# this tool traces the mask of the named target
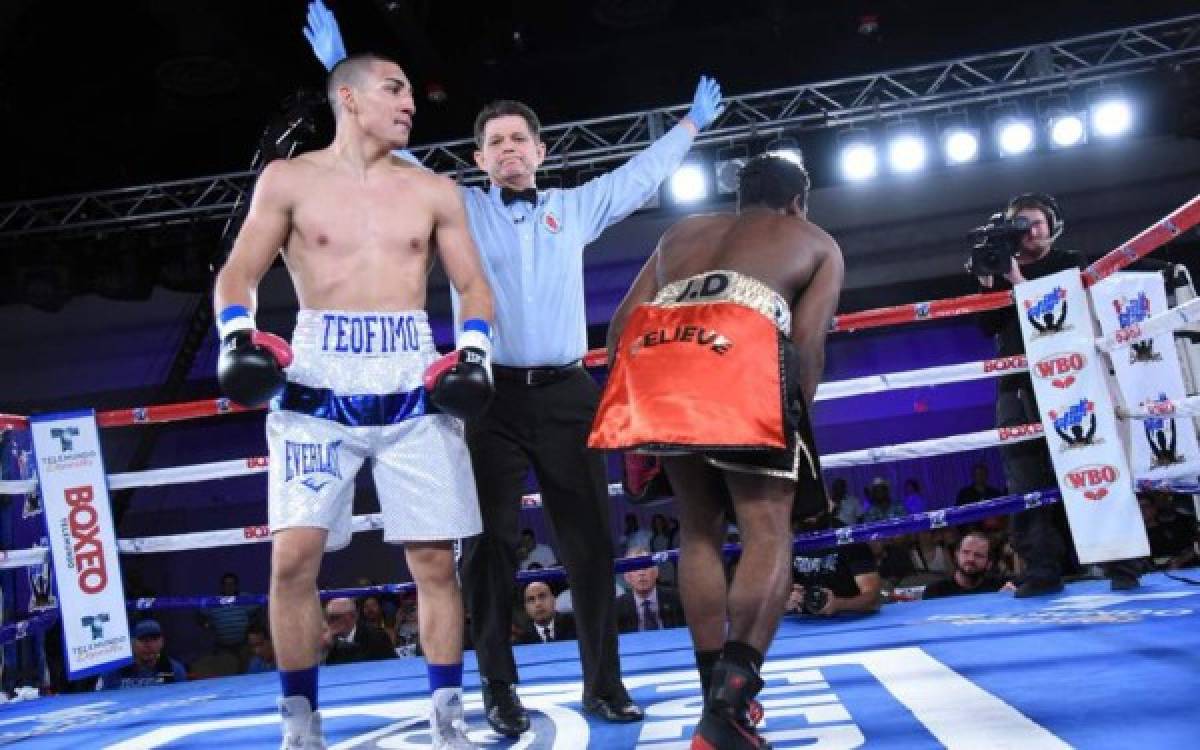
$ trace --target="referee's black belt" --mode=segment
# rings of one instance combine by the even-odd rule
[[[564,365],[543,367],[512,367],[500,365],[493,365],[493,373],[496,381],[513,382],[530,387],[545,385],[561,381],[570,377],[582,368],[581,359]]]

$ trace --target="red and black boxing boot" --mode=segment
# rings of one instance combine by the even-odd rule
[[[763,710],[754,697],[762,689],[764,682],[753,667],[736,664],[723,657],[713,668],[711,686],[705,698],[704,711],[691,739],[690,750],[770,750],[771,746],[754,728],[762,718]]]

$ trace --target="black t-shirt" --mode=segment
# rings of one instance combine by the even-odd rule
[[[994,336],[998,358],[1025,353],[1017,309],[1009,307],[982,314],[980,324],[987,333]],[[1084,265],[1082,256],[1075,252],[1052,247],[1049,253],[1040,260],[1020,266],[1021,274],[1028,280],[1038,279],[1071,268],[1083,269]],[[1029,382],[1027,373],[1001,377],[1000,389],[1015,388]],[[996,277],[992,288],[981,288],[982,292],[1009,291],[1014,287],[1002,277]]]
[[[865,543],[852,543],[793,556],[793,579],[796,584],[828,588],[838,598],[851,598],[861,593],[854,576],[878,571],[871,549]],[[836,518],[833,522],[833,528],[846,526]]]
[[[963,488],[958,492],[955,503],[956,507],[979,501],[999,497],[1003,494],[999,489],[989,486],[985,486],[984,490],[980,491],[973,484]]]
[[[968,589],[960,586],[953,576],[935,581],[926,586],[921,599],[931,599],[975,593],[983,593],[999,591],[1005,584],[1005,580],[987,573],[977,587]]]
[[[1152,558],[1177,557],[1196,541],[1197,535],[1197,524],[1194,518],[1180,514],[1175,514],[1169,521],[1160,521],[1155,526],[1147,528],[1148,539]]]

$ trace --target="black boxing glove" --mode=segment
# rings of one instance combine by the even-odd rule
[[[485,412],[494,394],[490,357],[491,351],[490,326],[482,319],[472,319],[464,322],[456,350],[439,358],[429,365],[424,374],[424,385],[432,404],[445,413],[464,420],[478,417]]]
[[[221,391],[234,402],[247,407],[258,407],[266,404],[282,390],[286,382],[283,370],[292,363],[293,357],[289,344],[278,336],[255,329],[253,320],[245,308],[234,305],[220,312],[218,325],[222,340],[217,369],[217,376]]]

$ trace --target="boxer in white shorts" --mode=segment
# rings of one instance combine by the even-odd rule
[[[274,402],[266,424],[270,461],[268,493],[269,524],[273,533],[291,527],[317,527],[327,529],[326,552],[342,548],[351,541],[351,512],[356,474],[369,458],[383,517],[384,541],[391,543],[461,539],[481,532],[481,520],[462,420],[442,413],[430,403],[423,387],[423,373],[438,357],[424,311],[373,313],[300,310],[291,344],[295,359],[287,371],[287,385]]]
[[[283,748],[324,749],[315,679],[325,621],[315,586],[323,552],[349,544],[354,477],[370,458],[388,542],[404,542],[407,564],[417,585],[420,639],[428,667],[431,695],[430,729],[434,748],[468,748],[461,696],[464,608],[456,576],[453,541],[480,532],[481,522],[461,420],[480,414],[491,398],[490,351],[491,296],[455,183],[390,154],[407,144],[414,108],[411,86],[398,64],[371,54],[342,60],[330,73],[327,93],[337,121],[331,146],[268,164],[258,179],[249,212],[215,286],[214,302],[222,344],[217,377],[226,396],[247,406],[274,402],[266,423],[270,453],[269,509],[272,545],[269,611],[282,689]],[[300,304],[293,350],[282,339],[256,329],[253,316],[258,285],[281,251]],[[425,317],[427,276],[436,255],[459,294],[462,323],[456,351],[438,358]]]

